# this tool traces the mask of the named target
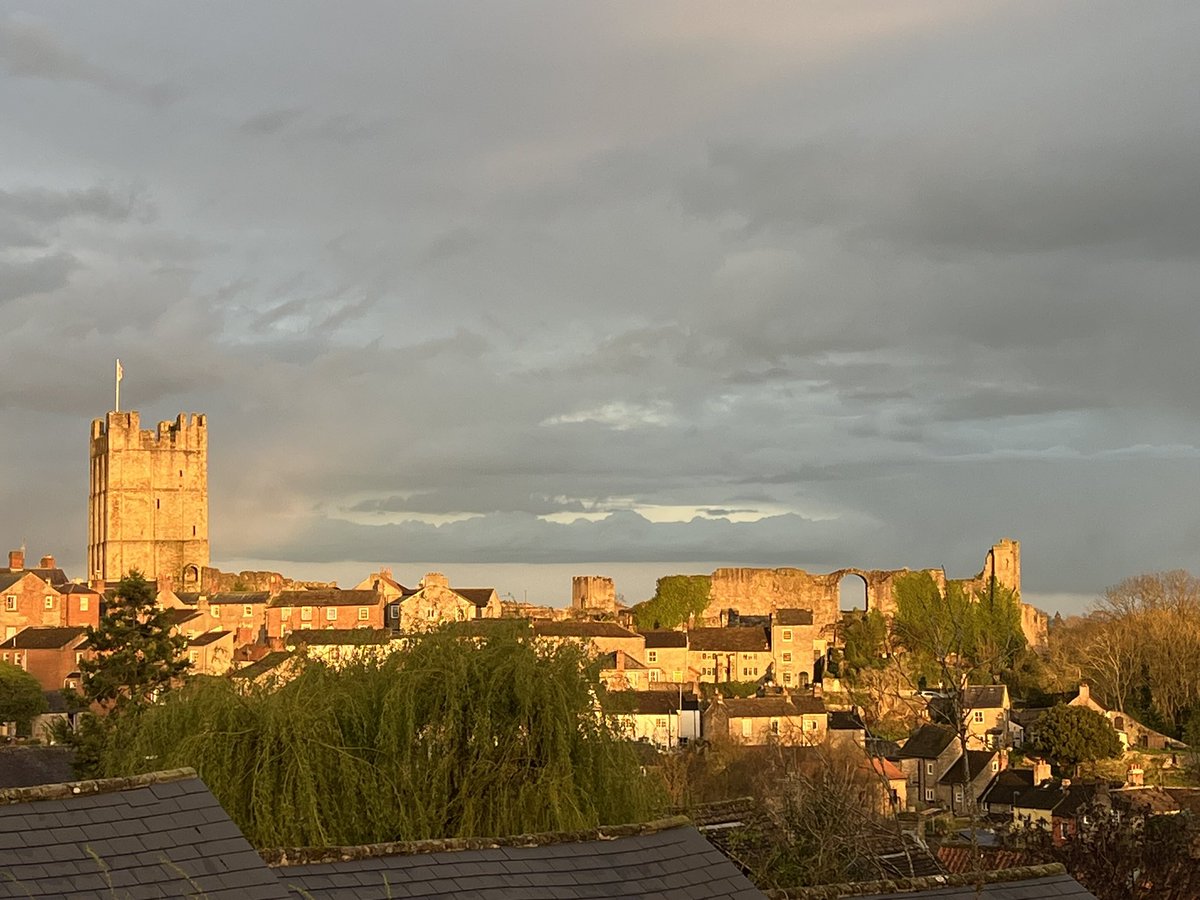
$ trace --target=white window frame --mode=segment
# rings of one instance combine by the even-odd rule
[[[302,606],[300,609],[300,616],[302,621],[312,621],[312,606]]]
[[[934,775],[934,763],[931,761],[926,761],[926,774],[930,776]]]
[[[44,608],[47,610],[53,610],[54,606],[54,599],[52,595],[46,595],[44,599]]]
[[[984,712],[980,710],[973,711],[973,719],[976,724],[983,724],[985,720]]]
[[[84,612],[89,611],[89,598],[86,596],[81,596],[79,600],[79,611]]]
[[[782,634],[782,640],[785,642],[791,642],[793,639],[793,633],[792,629],[783,629]]]
[[[253,604],[243,604],[243,618],[252,618],[254,614]]]
[[[359,607],[358,610],[358,617],[357,615],[359,621],[369,621],[369,607]]]
[[[325,608],[325,618],[327,622],[337,621],[338,616],[338,608],[335,606],[329,606]]]
[[[6,596],[6,611],[12,612],[13,611],[17,611],[18,607],[18,599],[16,595],[10,595],[12,594]]]
[[[657,650],[647,650],[647,663],[657,663]]]
[[[926,788],[925,793],[925,802],[934,802],[934,788]]]

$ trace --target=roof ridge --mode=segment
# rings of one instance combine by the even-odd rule
[[[44,800],[66,799],[74,796],[100,794],[132,789],[162,783],[199,778],[196,770],[189,767],[172,769],[116,778],[85,780],[27,787],[0,789],[0,806]]]
[[[677,815],[642,823],[635,823],[574,831],[536,833],[502,837],[477,837],[432,839],[334,847],[278,848],[260,849],[259,854],[267,865],[274,867],[319,864],[387,856],[408,855],[488,849],[503,847],[533,847],[554,844],[616,839],[654,833],[684,827],[696,827],[687,816]]]
[[[769,890],[765,892],[770,900],[836,900],[840,898],[888,893],[892,894],[979,884],[996,884],[1068,874],[1062,863],[1050,863],[983,872],[899,878],[867,882],[859,882]]]

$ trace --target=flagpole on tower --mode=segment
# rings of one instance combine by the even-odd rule
[[[120,412],[120,383],[123,377],[123,368],[118,357],[116,361],[115,376],[115,405],[114,412]]]

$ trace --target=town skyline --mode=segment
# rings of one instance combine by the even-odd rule
[[[1025,599],[1049,611],[1080,612],[1107,587],[1139,572],[1197,568],[1200,435],[1193,384],[1198,216],[1192,159],[1200,118],[1190,98],[1200,70],[1189,40],[1200,13],[1184,2],[1094,16],[1086,5],[932,3],[748,9],[702,4],[479,9],[365,3],[352,14],[314,4],[244,8],[12,5],[0,14],[6,170],[0,184],[1,427],[16,436],[0,459],[0,508],[17,515],[5,538],[84,576],[87,423],[112,406],[112,358],[126,366],[121,405],[154,422],[192,409],[211,416],[212,561],[224,569],[261,568],[348,585],[383,564],[412,579],[434,569],[535,602],[565,602],[571,573],[609,574],[630,603],[648,597],[657,576],[733,566],[944,568],[954,578],[976,573],[980,548],[1009,535],[1024,546]]]

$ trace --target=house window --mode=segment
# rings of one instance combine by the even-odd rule
[[[359,607],[358,610],[358,621],[367,621],[369,618],[369,611],[367,607]]]
[[[399,618],[399,608],[396,606],[389,606],[389,618],[394,620]]]
[[[17,607],[17,597],[14,595],[8,595],[6,598],[6,611],[16,611]]]
[[[648,681],[653,682],[657,682],[659,673],[658,670],[651,669],[653,670],[648,670]]]
[[[817,720],[813,719],[804,719],[804,730],[816,730],[818,726]]]
[[[792,672],[783,672],[783,680],[784,684],[792,684]]]
[[[657,663],[657,650],[649,650],[647,654],[647,661],[650,663]]]
[[[672,680],[675,682],[682,682],[682,670],[674,670],[672,674],[673,675]]]
[[[992,773],[997,773],[999,770],[999,762],[993,758],[990,765]]]
[[[220,613],[220,609],[219,605],[210,605],[210,613],[214,618],[219,617]]]
[[[792,663],[792,653],[788,652],[784,652],[782,658],[784,663]]]
[[[193,664],[197,662],[198,658],[198,652],[194,650],[188,653],[189,662]]]
[[[338,611],[336,607],[330,606],[325,609],[325,617],[327,621],[334,621],[337,619]]]
[[[973,719],[976,724],[983,724],[985,719],[983,711],[974,711],[973,715]]]
[[[742,737],[748,738],[752,736],[752,721],[748,718],[743,718],[741,724]]]
[[[89,610],[89,598],[85,596],[79,598],[79,609],[81,612],[85,612]]]
[[[926,763],[926,774],[930,776],[934,775],[934,762],[930,761]]]
[[[190,629],[186,632],[186,636],[188,640],[194,639],[196,635],[195,629]]]
[[[785,642],[791,642],[793,639],[793,633],[791,629],[784,629],[782,633],[782,640]]]
[[[311,630],[312,626],[310,622],[302,622],[300,626],[301,630]]]
[[[249,604],[245,604],[243,607],[243,618],[249,618],[253,617],[253,606]]]
[[[961,786],[956,786],[954,790],[954,800],[956,804],[961,804],[963,800],[963,791]]]
[[[301,621],[308,621],[312,619],[312,608],[309,606],[301,606]]]
[[[426,610],[427,616],[427,620],[431,621],[437,619],[437,609],[431,607]]]
[[[667,719],[664,717],[660,717],[655,719],[655,729],[658,730],[666,729],[667,725]]]
[[[53,596],[47,595],[44,600],[45,609],[50,610],[54,609],[54,603]]]
[[[934,790],[931,788],[927,788],[925,791],[925,798],[926,802],[932,802],[934,799]]]

